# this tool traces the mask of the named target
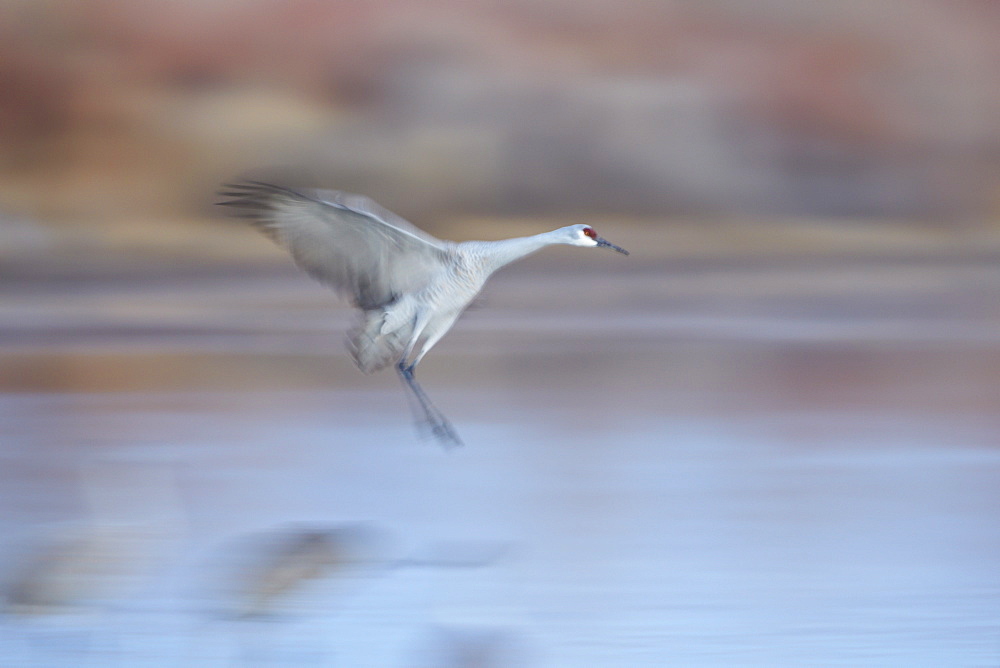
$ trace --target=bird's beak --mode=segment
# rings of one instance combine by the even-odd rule
[[[628,251],[616,245],[615,245],[600,237],[599,236],[596,240],[598,247],[608,247],[622,254],[629,255]]]

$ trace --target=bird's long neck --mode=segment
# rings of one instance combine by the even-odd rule
[[[490,242],[472,242],[481,245],[483,261],[491,273],[544,247],[561,242],[557,240],[552,232],[548,232],[526,237],[522,237]]]

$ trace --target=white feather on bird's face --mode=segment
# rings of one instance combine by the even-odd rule
[[[621,253],[626,255],[630,254],[626,250],[609,242],[598,235],[594,229],[588,225],[580,224],[563,228],[567,233],[567,243],[571,245],[587,247],[608,247]]]
[[[596,234],[590,226],[582,224],[577,224],[562,228],[558,231],[562,234],[566,244],[587,247],[592,247],[597,245]]]
[[[578,237],[581,241],[581,245],[588,246],[597,246],[598,244],[597,239],[599,238],[596,232],[590,226],[585,226],[578,231]]]

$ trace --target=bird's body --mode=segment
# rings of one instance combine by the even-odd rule
[[[446,242],[446,254],[443,264],[429,274],[425,285],[417,291],[405,294],[394,301],[365,311],[363,325],[352,333],[350,344],[356,363],[366,373],[374,372],[392,363],[400,361],[410,342],[422,338],[422,345],[415,344],[410,352],[416,352],[415,365],[452,326],[460,315],[478,295],[491,275],[498,269],[548,244],[544,238],[530,237],[493,242],[475,241],[456,243]]]
[[[394,363],[420,403],[424,418],[442,442],[461,443],[448,422],[430,402],[413,377],[413,370],[423,357],[447,332],[497,269],[549,245],[605,246],[628,253],[601,238],[587,225],[573,225],[533,236],[496,241],[449,242],[436,239],[366,197],[335,191],[290,189],[258,182],[248,182],[231,186],[221,194],[232,198],[222,204],[235,207],[239,215],[252,221],[262,231],[290,251],[297,264],[309,274],[347,296],[363,313],[360,325],[349,334],[348,346],[359,368],[368,374]]]

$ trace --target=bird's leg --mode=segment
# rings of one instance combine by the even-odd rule
[[[435,407],[414,377],[414,370],[415,364],[408,365],[405,358],[399,362],[397,367],[400,375],[408,386],[418,403],[423,416],[422,422],[430,426],[432,434],[446,447],[462,446],[463,443],[446,417]],[[417,423],[421,422],[419,417]]]

